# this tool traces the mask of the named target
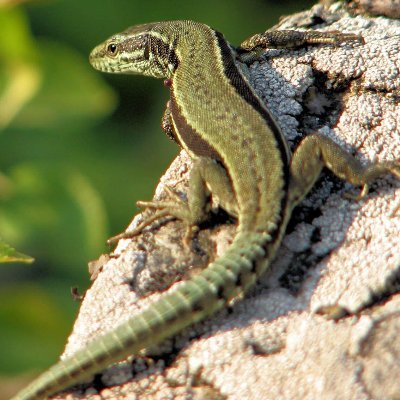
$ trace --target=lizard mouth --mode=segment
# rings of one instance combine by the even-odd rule
[[[139,62],[143,62],[145,61],[142,54],[135,57],[131,55],[132,56],[127,57],[123,54],[117,59],[108,56],[103,46],[98,46],[90,53],[89,57],[89,61],[93,68],[102,72],[111,73],[115,73],[138,74],[143,73],[144,67],[140,68]],[[132,64],[136,63],[136,70],[132,70]]]
[[[104,71],[105,66],[105,62],[101,62],[102,56],[102,47],[101,49],[98,45],[97,47],[93,49],[89,56],[89,61],[92,66],[96,69],[102,71]]]

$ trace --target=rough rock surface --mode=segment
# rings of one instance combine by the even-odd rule
[[[211,318],[186,330],[176,337],[144,355],[110,368],[95,380],[95,385],[67,392],[57,398],[101,399],[292,399],[400,399],[400,233],[400,182],[391,177],[377,181],[366,198],[358,202],[343,198],[344,193],[357,190],[325,172],[312,192],[295,211],[280,251],[270,273],[241,301]],[[339,47],[317,46],[296,51],[268,50],[263,61],[253,64],[250,71],[251,81],[281,125],[293,148],[310,131],[317,131],[330,137],[364,162],[400,159],[400,39],[400,21],[378,18],[350,17],[336,5],[326,9],[320,6],[282,20],[278,28],[307,28],[362,33],[366,44],[346,43]],[[182,245],[184,230],[181,221],[171,221],[157,228],[149,229],[135,239],[121,241],[112,256],[96,266],[97,278],[86,294],[72,334],[69,339],[64,356],[72,353],[94,337],[113,328],[159,297],[160,293],[178,281],[189,277],[226,250],[235,232],[234,222],[219,214],[214,223],[203,227],[190,251]],[[165,196],[165,183],[185,193],[190,162],[186,154],[182,152],[161,180],[156,192],[156,199]],[[141,220],[139,215],[132,224]]]

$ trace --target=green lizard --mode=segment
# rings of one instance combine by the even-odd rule
[[[90,63],[100,71],[118,73],[141,74],[165,79],[170,91],[170,98],[163,119],[164,130],[190,155],[193,161],[189,184],[188,203],[184,202],[170,189],[171,200],[140,204],[155,209],[153,216],[142,222],[137,228],[116,237],[123,238],[135,235],[153,221],[167,215],[182,219],[190,229],[205,219],[208,192],[217,197],[222,208],[238,220],[236,236],[227,252],[209,265],[195,277],[176,286],[142,312],[107,334],[95,339],[80,351],[53,366],[14,398],[20,400],[42,399],[74,384],[86,380],[112,363],[172,336],[186,327],[205,318],[235,300],[241,298],[270,264],[280,244],[293,209],[309,191],[318,177],[323,167],[327,167],[339,177],[363,188],[361,195],[366,195],[370,181],[386,173],[393,173],[400,178],[400,163],[386,162],[365,167],[328,138],[315,134],[305,137],[291,157],[285,138],[275,120],[249,84],[240,63],[257,58],[264,47],[293,47],[317,43],[337,44],[347,40],[362,40],[354,35],[335,32],[321,32],[276,31],[255,35],[241,44],[239,48],[232,47],[220,33],[203,24],[190,21],[174,21],[139,25],[113,36],[95,48],[90,55]]]

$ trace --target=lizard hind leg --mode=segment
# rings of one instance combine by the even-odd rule
[[[303,139],[295,151],[292,158],[290,169],[291,178],[289,190],[289,195],[293,206],[299,203],[307,194],[318,178],[323,167],[327,167],[338,177],[352,184],[362,188],[361,193],[357,196],[346,196],[357,200],[364,197],[368,192],[368,185],[378,178],[386,174],[390,173],[400,178],[400,165],[399,161],[394,161],[378,163],[373,163],[366,166],[362,165],[360,161],[355,158],[330,139],[324,136],[317,134],[312,134]]]

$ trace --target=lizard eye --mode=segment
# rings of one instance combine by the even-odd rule
[[[107,47],[107,51],[109,55],[114,56],[117,54],[118,50],[118,46],[114,43],[110,43]]]

